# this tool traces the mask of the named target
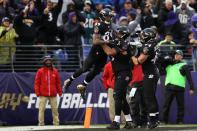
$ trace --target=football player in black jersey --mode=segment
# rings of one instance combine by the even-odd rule
[[[107,129],[120,129],[120,119],[121,111],[123,111],[125,116],[126,121],[126,125],[123,127],[127,129],[134,128],[133,125],[130,113],[130,109],[128,103],[126,99],[126,95],[127,87],[131,79],[131,74],[132,62],[130,61],[131,55],[131,51],[129,47],[130,47],[127,40],[126,42],[126,38],[129,36],[129,32],[126,26],[121,26],[117,29],[117,33],[116,35],[117,39],[113,40],[110,44],[106,43],[100,43],[100,44],[107,55],[111,57],[112,65],[112,69],[115,76],[114,91],[115,110],[115,117],[113,122],[112,123]]]
[[[86,87],[97,74],[99,74],[102,69],[106,63],[107,61],[107,56],[105,52],[104,52],[102,48],[99,44],[104,43],[108,43],[108,41],[112,40],[111,19],[112,21],[113,14],[111,10],[107,8],[104,9],[100,11],[100,18],[101,22],[96,24],[94,29],[93,40],[93,45],[87,57],[84,62],[83,67],[76,71],[74,73],[72,76],[64,81],[64,88],[67,89],[73,80],[81,75],[81,74],[90,70],[82,84],[77,85],[77,88],[80,93],[82,98],[85,99],[85,95]],[[92,69],[92,70],[89,69],[93,68]]]
[[[156,33],[154,29],[150,28],[147,28],[142,31],[141,32],[139,38],[140,36],[140,41],[142,44],[141,52],[139,57],[132,56],[132,60],[135,65],[140,64],[142,65],[143,73],[144,71],[144,79],[143,83],[144,95],[145,103],[147,107],[149,115],[148,118],[149,118],[148,127],[150,129],[157,127],[159,123],[158,120],[159,111],[158,110],[158,105],[157,100],[155,95],[156,93],[157,82],[159,78],[159,75],[158,70],[155,64],[155,55],[156,55],[155,51],[155,47],[157,43],[156,40]]]

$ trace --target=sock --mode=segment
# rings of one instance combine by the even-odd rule
[[[87,86],[89,83],[88,82],[84,80],[82,84],[85,86]]]
[[[120,116],[115,116],[114,121],[118,123],[120,123]]]
[[[73,74],[70,78],[71,82],[72,81],[76,78],[73,77]]]
[[[125,118],[127,122],[130,121],[132,121],[131,115],[129,114],[124,116],[126,117]]]

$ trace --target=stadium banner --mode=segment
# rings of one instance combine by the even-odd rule
[[[0,73],[0,122],[3,122],[9,125],[38,125],[38,112],[39,98],[35,95],[33,86],[34,82],[35,73]],[[108,102],[107,92],[104,89],[101,79],[102,73],[97,75],[95,79],[88,85],[87,90],[88,93],[86,103],[80,98],[80,94],[77,91],[76,86],[84,80],[85,74],[74,80],[69,89],[67,93],[65,93],[60,97],[58,97],[58,107],[60,119],[60,124],[82,124],[85,116],[85,107],[92,107],[93,110],[92,115],[91,124],[103,124],[110,123],[108,112],[109,103]],[[197,98],[197,94],[192,95],[194,96],[189,96],[188,85],[187,86],[185,96],[185,123],[197,123],[197,101],[196,103]],[[164,99],[164,77],[161,77],[158,83],[157,91],[157,95],[158,101],[160,108],[160,112],[162,112],[162,108]],[[45,124],[52,124],[52,116],[49,102],[46,106],[45,119]],[[177,111],[175,100],[172,104],[171,111],[169,116],[170,122],[176,122],[176,109]],[[70,76],[66,73],[61,73],[61,80],[62,82]],[[193,82],[197,85],[197,73],[192,72]],[[25,102],[23,99],[24,94],[29,97],[29,101]]]

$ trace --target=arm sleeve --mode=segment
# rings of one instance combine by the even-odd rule
[[[2,38],[8,31],[7,30],[3,30],[1,33],[0,38]]]
[[[192,80],[192,76],[191,76],[188,65],[184,65],[180,70],[180,73],[185,76],[186,76],[187,79],[190,86],[190,90],[194,90],[194,84]]]
[[[56,6],[54,7],[55,13],[57,16],[58,16],[61,11],[63,3],[63,0],[58,0],[58,2]]]
[[[141,19],[141,14],[138,14],[134,21],[131,23],[129,23],[128,27],[130,32],[133,33],[131,32],[135,31],[136,28],[139,23],[140,25]]]
[[[40,91],[41,77],[41,73],[39,69],[36,74],[34,86],[34,89],[37,96],[40,96]]]
[[[57,90],[60,97],[62,95],[62,91],[60,79],[60,76],[57,70],[57,77],[55,78],[57,78],[56,82],[57,86]]]

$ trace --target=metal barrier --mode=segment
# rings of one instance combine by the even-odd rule
[[[82,61],[86,58],[89,51],[91,47],[91,45],[76,46],[54,45],[26,45],[8,46],[2,45],[4,46],[0,46],[0,72],[33,72],[37,71],[37,69],[43,65],[42,60],[43,56],[47,55],[51,55],[54,59],[54,66],[60,71],[73,72],[82,66]],[[171,47],[173,47],[172,50],[179,49],[183,50],[184,54],[184,60],[190,65],[192,69],[196,71],[197,64],[196,60],[197,60],[197,47],[178,45],[174,45],[176,46],[170,45],[163,45],[159,47],[162,51],[167,52],[168,52]]]
[[[42,59],[45,55],[50,55],[53,57],[54,61],[54,66],[61,71],[72,72],[81,67],[81,62],[83,59],[83,51],[82,53],[83,48],[80,46],[74,46],[54,45],[23,45],[11,46],[7,46],[3,45],[5,46],[0,46],[0,71],[2,72],[6,72],[10,71],[15,72],[35,72],[39,67],[43,66]]]

